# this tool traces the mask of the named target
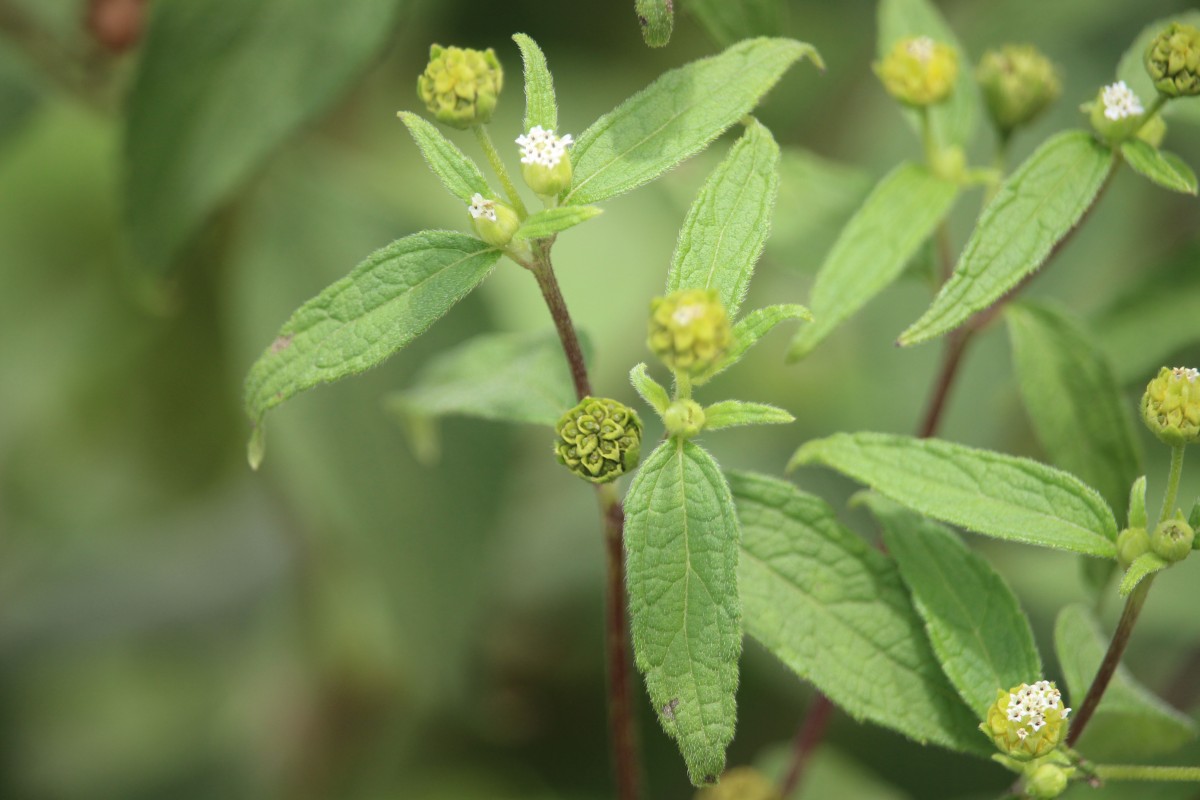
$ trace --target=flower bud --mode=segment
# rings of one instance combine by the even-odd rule
[[[726,772],[716,785],[703,788],[695,795],[695,800],[782,800],[782,796],[776,785],[752,767],[736,767]]]
[[[522,174],[526,184],[541,197],[555,197],[569,187],[572,179],[572,165],[566,148],[574,144],[572,135],[556,136],[552,130],[545,130],[540,126],[534,126],[528,133],[517,138],[516,142],[521,148]]]
[[[663,415],[663,420],[668,436],[684,438],[692,438],[702,430],[706,420],[706,416],[702,407],[694,401],[689,399],[681,399],[673,402],[667,409]]]
[[[1123,80],[1101,88],[1093,103],[1084,107],[1090,114],[1090,121],[1094,129],[1106,143],[1115,144],[1130,138],[1144,123],[1144,109],[1140,99]]]
[[[481,52],[473,49],[432,45],[430,51],[430,61],[418,79],[418,95],[439,122],[458,129],[466,129],[487,123],[492,118],[503,83],[503,71],[491,47]]]
[[[1028,777],[1026,783],[1026,789],[1029,796],[1035,800],[1051,800],[1060,796],[1067,788],[1070,775],[1074,770],[1073,768],[1065,768],[1056,764],[1046,763],[1038,766]]]
[[[1200,374],[1196,369],[1182,368],[1169,369],[1164,367],[1148,385],[1142,400],[1141,409],[1143,420],[1158,439],[1168,445],[1175,446],[1190,444],[1200,439],[1200,382],[1196,382]]]
[[[1053,64],[1032,45],[1006,45],[1000,49],[987,51],[981,60],[976,73],[988,110],[997,128],[1006,136],[1019,126],[1029,123],[1060,95],[1061,84]]]
[[[1116,541],[1118,562],[1122,569],[1126,569],[1139,557],[1150,549],[1150,537],[1144,527],[1126,528],[1119,533]]]
[[[940,103],[948,97],[954,86],[958,70],[957,55],[953,48],[943,43],[937,42],[927,36],[904,38],[895,44],[890,53],[874,65],[874,70],[890,95],[906,105],[914,107],[923,107]]]
[[[585,397],[578,405],[566,412],[555,427],[556,434],[555,451],[558,461],[576,475],[594,483],[605,483],[636,467],[639,460],[642,424],[636,412],[615,400],[605,398]]]
[[[1176,518],[1165,520],[1158,525],[1150,538],[1150,547],[1153,552],[1168,562],[1175,562],[1183,560],[1191,551],[1195,536],[1193,530],[1181,516]]]
[[[1007,691],[998,690],[996,702],[988,709],[986,721],[978,727],[989,736],[1002,753],[1018,761],[1027,761],[1042,757],[1055,750],[1065,738],[1068,728],[1067,717],[1071,709],[1064,707],[1060,693],[1054,683],[1043,680],[1031,685],[1023,683]]]
[[[511,240],[513,235],[520,225],[520,219],[513,209],[501,202],[484,198],[481,194],[475,193],[468,208],[474,230],[480,239],[495,247],[505,247]]]
[[[1145,66],[1157,90],[1165,96],[1170,98],[1200,95],[1200,29],[1194,26],[1173,22],[1155,37],[1147,49],[1144,60]]]
[[[689,289],[675,292],[664,298],[656,298],[652,301],[649,327],[648,346],[671,370],[684,372],[694,377],[703,374],[722,357],[732,343],[732,333],[727,315],[716,290],[700,289]]]

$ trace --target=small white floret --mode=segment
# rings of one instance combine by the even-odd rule
[[[906,47],[908,54],[924,64],[929,62],[933,57],[935,44],[931,37],[925,36],[920,36],[909,41]]]
[[[1200,371],[1194,368],[1176,367],[1171,371],[1175,379],[1185,379],[1190,383],[1194,383],[1199,376],[1200,378]]]
[[[493,222],[497,221],[494,201],[486,199],[480,193],[476,193],[472,196],[469,208],[469,212],[473,219],[478,219],[483,218]]]
[[[1144,113],[1144,109],[1139,98],[1123,80],[1105,87],[1102,91],[1102,99],[1105,117],[1114,121]]]
[[[536,164],[551,168],[557,166],[566,152],[566,148],[574,144],[571,134],[556,136],[553,130],[545,130],[540,126],[534,126],[528,133],[517,138],[516,142],[521,148],[521,164]]]

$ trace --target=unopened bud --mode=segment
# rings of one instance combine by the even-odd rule
[[[1170,98],[1200,95],[1200,29],[1194,26],[1173,22],[1154,38],[1146,51],[1144,63],[1156,89],[1165,96]]]
[[[1194,531],[1186,521],[1181,517],[1169,519],[1159,524],[1150,538],[1150,547],[1152,551],[1166,561],[1171,562],[1181,561],[1190,554],[1194,540]]]
[[[1046,763],[1038,766],[1029,776],[1026,783],[1026,788],[1029,796],[1035,800],[1051,800],[1060,796],[1067,788],[1070,775],[1075,769],[1069,767],[1065,768],[1056,764]]]
[[[664,298],[656,298],[652,301],[649,327],[648,346],[672,371],[682,371],[694,377],[703,374],[722,357],[731,345],[732,333],[728,318],[717,291],[704,289],[679,290]]]
[[[556,426],[555,452],[559,462],[576,475],[594,483],[606,483],[633,469],[639,461],[642,424],[636,412],[615,400],[605,398],[585,397],[580,403],[565,413]]]
[[[418,79],[418,95],[439,122],[458,129],[466,129],[487,123],[493,115],[503,83],[503,71],[492,48],[481,52],[473,49],[432,45],[430,51],[430,61]]]
[[[1061,91],[1061,84],[1053,64],[1032,45],[1010,45],[985,53],[975,73],[990,114],[997,128],[1006,135],[1018,127],[1030,122],[1058,97]]]
[[[1200,440],[1200,380],[1200,370],[1180,367],[1172,369],[1164,367],[1148,385],[1142,399],[1141,409],[1144,422],[1160,441],[1171,446],[1186,445]]]
[[[1126,528],[1119,533],[1116,542],[1118,563],[1122,569],[1126,569],[1139,557],[1150,549],[1150,537],[1144,527]]]
[[[874,65],[874,70],[890,94],[905,105],[916,107],[923,107],[940,103],[948,97],[954,86],[958,72],[957,53],[948,45],[935,41],[926,35],[899,40],[885,57]]]
[[[702,430],[706,420],[706,416],[702,406],[690,399],[681,399],[673,402],[663,414],[663,420],[668,436],[678,437],[683,439],[694,437]]]

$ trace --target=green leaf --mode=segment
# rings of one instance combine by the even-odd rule
[[[979,719],[986,719],[987,711],[994,702],[997,690],[1042,679],[1042,666],[1029,623],[1007,583],[985,560],[967,548],[956,534],[870,492],[864,500],[882,525],[883,539],[913,597],[915,607],[924,621],[934,651],[948,678]]]
[[[1120,150],[1127,164],[1137,172],[1163,188],[1181,193],[1197,195],[1197,177],[1190,167],[1178,156],[1169,152],[1162,151],[1139,139],[1123,142]]]
[[[806,56],[819,64],[819,55],[811,45],[787,39],[756,39],[738,43],[717,56],[702,59],[670,71],[595,122],[580,137],[572,153],[573,183],[563,202],[574,204],[588,204],[624,193],[651,180],[696,153],[751,110],[795,61]]]
[[[703,383],[732,366],[742,359],[752,346],[758,342],[763,336],[781,322],[792,319],[812,321],[812,315],[804,306],[797,304],[781,304],[761,308],[751,312],[735,325],[732,332],[733,344],[725,355],[713,368],[694,383]]]
[[[944,145],[955,145],[964,148],[971,143],[981,113],[982,105],[979,91],[973,79],[971,66],[973,62],[959,43],[952,30],[934,4],[928,0],[881,0],[878,9],[878,54],[881,58],[890,51],[896,42],[903,38],[924,35],[953,47],[958,57],[959,71],[954,90],[946,101],[928,109],[931,128],[936,141]],[[915,130],[920,130],[919,112],[906,109],[906,115]]]
[[[1144,55],[1152,39],[1172,21],[1200,27],[1200,10],[1193,9],[1162,18],[1145,26],[1123,55],[1117,68],[1117,77],[1122,80],[1147,104],[1158,94],[1144,66]],[[1165,105],[1161,112],[1166,118],[1200,124],[1200,97],[1180,97],[1172,100]]]
[[[668,292],[699,288],[716,289],[730,317],[735,317],[769,233],[773,207],[779,183],[779,149],[769,131],[753,118],[725,159],[711,174],[691,207],[682,227],[667,281]]]
[[[741,615],[737,588],[738,526],[730,491],[712,456],[692,442],[670,439],[661,443],[637,471],[625,501],[626,525],[627,579],[635,659],[662,726],[678,743],[694,785],[715,781],[725,767],[725,750],[734,733],[739,656],[741,649]]]
[[[33,71],[9,48],[0,48],[0,145],[4,144],[22,129],[39,105],[41,98]]]
[[[1128,527],[1135,527],[1146,528],[1148,524],[1146,505],[1146,490],[1147,486],[1146,475],[1141,475],[1131,485],[1129,496],[1128,513]]]
[[[546,130],[558,131],[557,108],[552,76],[548,68],[545,56],[534,40],[526,34],[518,33],[512,37],[520,49],[524,64],[526,107],[524,122],[524,133],[539,125]]]
[[[826,502],[773,478],[744,473],[728,475],[742,526],[742,554],[738,570],[746,631],[799,676],[810,682],[855,718],[891,728],[915,740],[985,756],[992,747],[976,728],[976,720],[944,677],[893,562],[840,525]]]
[[[1134,679],[1122,664],[1117,669],[1088,727],[1079,742],[1079,749],[1094,760],[1113,758],[1127,760],[1163,753],[1178,748],[1196,735],[1196,723],[1161,700]],[[1109,642],[1091,613],[1084,605],[1068,605],[1060,612],[1055,627],[1055,648],[1072,703],[1076,705],[1082,702],[1103,658]]]
[[[455,232],[427,231],[405,237],[373,253],[341,279],[301,306],[280,330],[278,336],[252,366],[246,380],[245,409],[257,427],[268,410],[301,391],[373,368],[419,335],[485,278],[500,257],[499,251],[470,236]]]
[[[816,277],[810,301],[817,322],[800,330],[789,349],[789,359],[799,359],[805,356],[836,327],[899,277],[910,260],[950,210],[959,190],[955,185],[934,176],[922,166],[905,162],[884,177],[842,231]]]
[[[204,3],[172,2],[154,4],[127,102],[124,139],[126,208],[134,252],[149,268],[164,271],[212,214],[288,138],[329,109],[383,48],[392,42],[403,0],[385,0],[374,3],[329,3],[324,0],[212,0]]]
[[[883,495],[925,515],[988,536],[1071,551],[1104,558],[1114,558],[1117,527],[1111,511],[1096,492],[1071,475],[1034,461],[933,439],[918,439],[897,434],[866,433],[842,434],[808,442],[797,451],[788,465],[823,464],[864,483]]]
[[[1085,131],[1066,131],[1045,142],[1008,178],[983,213],[956,266],[953,276],[942,288],[925,314],[900,336],[900,345],[914,345],[951,331],[982,310],[992,305],[1044,262],[1055,246],[1073,229],[1093,203],[1116,163],[1111,152]]]
[[[1136,558],[1123,575],[1119,588],[1120,597],[1127,597],[1146,577],[1170,566],[1170,562],[1163,559],[1153,552],[1146,552]]]
[[[569,206],[544,209],[527,217],[512,237],[519,240],[546,238],[586,221],[602,213],[602,209],[595,206]]]
[[[1130,486],[1142,472],[1141,453],[1126,401],[1104,354],[1091,342],[1095,341],[1078,323],[1065,314],[1046,305],[1023,303],[1010,305],[1006,312],[1017,377],[1028,415],[1040,442],[1054,463],[1097,489],[1119,520],[1126,517]]]
[[[673,27],[673,13],[672,0],[635,0],[635,9],[645,43],[651,47],[662,47],[667,45],[670,39]]]
[[[565,411],[575,404],[574,386],[558,338],[553,332],[501,333],[480,335],[453,349],[441,353],[424,366],[409,388],[388,395],[384,405],[399,417],[419,438],[434,417],[458,415],[490,420],[554,426]]]
[[[713,40],[720,46],[725,47],[741,40],[761,36],[776,36],[782,31],[782,0],[740,0],[733,2],[726,0],[682,0],[684,9],[697,19]]]
[[[497,197],[476,164],[434,126],[415,113],[402,111],[397,115],[407,127],[428,165],[451,194],[469,204],[476,193],[490,199]]]
[[[647,374],[647,367],[645,363],[640,363],[630,370],[630,379],[631,383],[640,396],[661,415],[666,412],[671,403],[671,399],[666,389]]]
[[[770,424],[784,424],[792,422],[795,418],[785,410],[766,404],[730,400],[712,404],[704,409],[705,417],[704,430],[716,430],[733,426]]]

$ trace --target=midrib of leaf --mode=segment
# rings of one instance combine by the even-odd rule
[[[716,244],[712,251],[713,255],[710,261],[710,266],[704,288],[710,288],[713,276],[717,270],[717,260],[721,250],[721,246],[732,221],[732,214],[726,217],[720,228],[720,233],[717,239]],[[741,199],[746,192],[749,181],[742,181],[738,188],[734,208],[739,208],[741,204]],[[753,160],[750,166],[750,174],[756,173],[758,151],[755,149],[752,156]],[[746,146],[750,147],[749,141]]]

